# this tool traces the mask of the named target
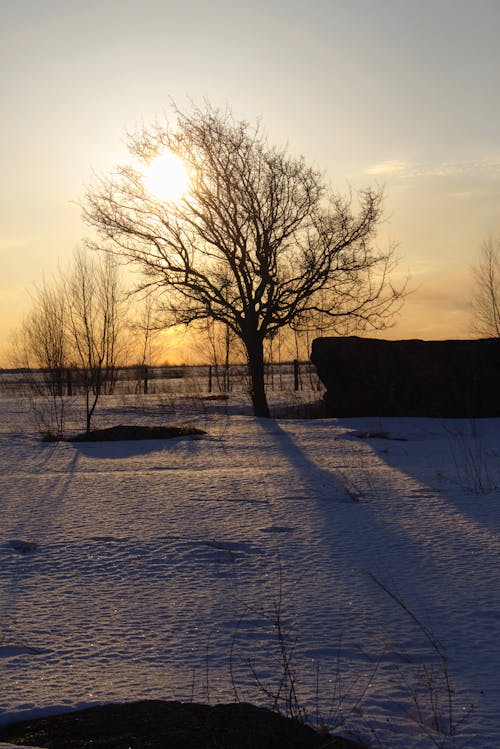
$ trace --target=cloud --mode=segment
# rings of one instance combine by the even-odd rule
[[[393,160],[395,161],[387,161],[371,166],[366,169],[366,173],[373,175],[379,175],[383,176],[392,175],[406,176],[412,165],[407,162]]]
[[[443,162],[439,163],[425,162],[413,162],[398,160],[390,160],[369,166],[365,171],[369,175],[392,176],[402,178],[445,177],[469,176],[492,177],[500,178],[500,158],[461,162]]]
[[[8,236],[0,237],[0,252],[10,252],[8,251],[23,249],[41,240],[40,238],[34,235],[12,235]]]

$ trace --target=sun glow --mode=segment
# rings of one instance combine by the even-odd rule
[[[180,198],[187,188],[189,180],[189,176],[185,165],[181,159],[171,151],[167,149],[157,156],[150,164],[144,177],[144,183],[149,191],[158,199],[172,201]]]

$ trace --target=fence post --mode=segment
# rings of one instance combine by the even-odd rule
[[[299,390],[299,362],[296,358],[293,362],[294,376],[294,390],[297,391]]]
[[[73,393],[73,384],[72,371],[69,367],[66,371],[67,391],[67,395],[72,397]]]

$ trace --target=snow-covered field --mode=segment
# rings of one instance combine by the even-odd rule
[[[293,653],[294,681],[301,706],[315,718],[332,719],[386,749],[469,746],[475,749],[497,749],[500,744],[500,491],[500,420],[462,421],[422,419],[255,420],[233,395],[228,403],[207,401],[204,408],[173,410],[155,396],[140,399],[104,398],[95,426],[123,423],[189,423],[207,430],[206,437],[138,442],[70,444],[41,442],[32,427],[29,410],[19,398],[0,398],[0,723],[99,702],[156,698],[219,702],[240,699],[267,704],[266,690],[276,695],[283,670],[279,655],[279,634]]]

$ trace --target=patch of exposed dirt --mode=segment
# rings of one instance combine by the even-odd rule
[[[35,746],[50,749],[364,749],[361,745],[342,738],[319,734],[309,727],[265,709],[243,703],[211,706],[200,704],[150,700],[132,703],[103,705],[84,710],[17,723],[0,728],[0,740],[20,746]]]
[[[125,440],[139,440],[168,439],[178,437],[204,435],[206,431],[190,426],[155,426],[155,427],[135,425],[120,425],[111,427],[93,430],[79,434],[69,439],[70,442],[120,441]]]

